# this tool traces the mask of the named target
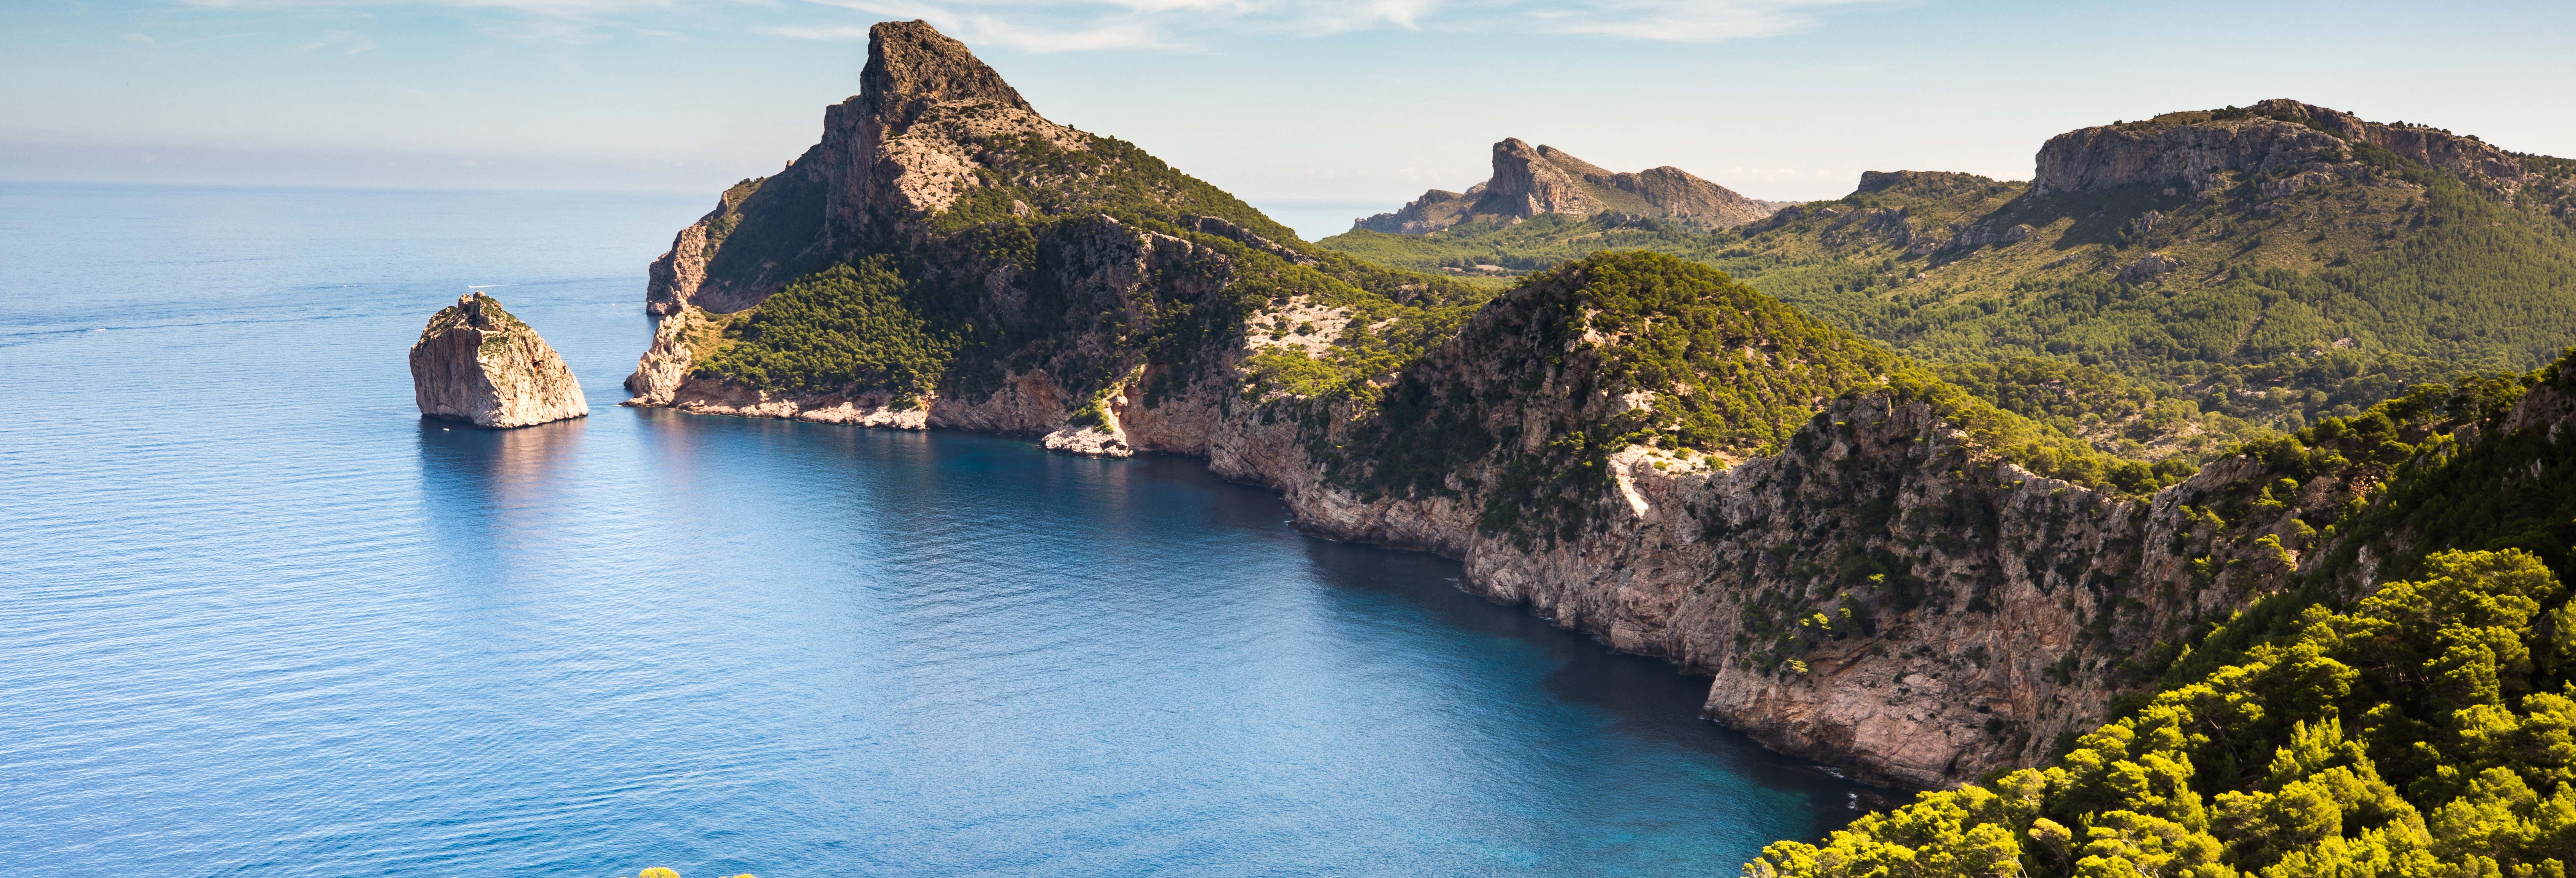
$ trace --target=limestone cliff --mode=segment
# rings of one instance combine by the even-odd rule
[[[1559,273],[1490,303],[1458,336],[1398,376],[1374,417],[1311,419],[1297,436],[1224,423],[1208,451],[1219,474],[1283,488],[1301,526],[1336,538],[1422,548],[1465,559],[1470,590],[1534,609],[1623,650],[1668,658],[1688,671],[1714,675],[1706,714],[1781,750],[1845,767],[1864,779],[1931,787],[2046,758],[2061,733],[2090,726],[2115,697],[2148,684],[2197,624],[2219,619],[2284,583],[2314,532],[2299,521],[2352,500],[2360,489],[2346,475],[2318,475],[2269,505],[2271,468],[2253,459],[2228,459],[2150,497],[2037,476],[1961,428],[1952,408],[1913,389],[1865,389],[1900,367],[1888,360],[1856,361],[1882,377],[1814,375],[1838,341],[1799,345],[1813,330],[1794,314],[1759,315],[1718,340],[1774,364],[1764,379],[1785,386],[1862,388],[1824,404],[1774,451],[1720,441],[1714,454],[1638,436],[1682,403],[1615,376],[1639,342],[1593,322],[1599,306],[1581,298],[1546,303],[1534,288],[1582,281]],[[1758,300],[1717,310],[1762,312]]]
[[[2511,189],[2529,174],[2520,159],[2476,139],[2425,127],[2373,123],[2344,112],[2285,99],[2271,99],[2243,109],[2165,114],[2146,121],[2085,128],[2053,137],[2040,149],[2032,191],[2036,195],[2100,190],[2133,185],[2171,186],[2197,193],[2220,185],[2228,175],[2284,177],[2313,173],[2329,173],[2350,160],[2350,144],[2364,143],[2386,149],[2400,157]]]
[[[475,291],[434,315],[408,354],[418,407],[424,416],[468,422],[487,428],[512,428],[586,416],[589,410],[576,377],[554,350],[527,324],[506,312],[497,300]]]
[[[2145,688],[2194,632],[2286,582],[2324,540],[2308,525],[2371,489],[2366,465],[2286,473],[2256,457],[2222,458],[2193,477],[2105,459],[2072,440],[1973,400],[1862,338],[1825,326],[1711,270],[1662,257],[1617,254],[1571,263],[1500,296],[1319,251],[1251,209],[1119,142],[1048,123],[962,47],[916,23],[878,25],[862,94],[828,113],[825,140],[793,166],[802,218],[788,223],[779,177],[741,187],[680,239],[650,288],[657,337],[628,384],[638,406],[912,429],[939,427],[1037,435],[1051,450],[1113,456],[1152,451],[1204,456],[1217,474],[1282,490],[1301,527],[1339,538],[1421,548],[1465,560],[1466,587],[1712,678],[1707,713],[1772,745],[1890,783],[1937,786],[2046,756],[2060,733],[2097,721],[2118,696]],[[1477,204],[1576,210],[1610,190],[1599,168],[1507,140]],[[2005,200],[2019,190],[1986,179],[1888,176],[1886,187],[1969,188]],[[783,275],[805,258],[857,270]],[[1912,220],[1899,211],[1867,220],[1892,235]]]
[[[1433,190],[1396,212],[1355,220],[1354,229],[1401,234],[1425,234],[1476,220],[1512,222],[1548,214],[1579,218],[1605,213],[1662,219],[1697,228],[1730,228],[1761,219],[1777,209],[1778,204],[1754,200],[1669,165],[1635,173],[1615,173],[1548,146],[1533,147],[1517,138],[1507,138],[1492,147],[1492,177],[1462,193]]]

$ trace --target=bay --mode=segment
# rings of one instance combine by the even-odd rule
[[[614,406],[650,328],[640,309],[643,267],[711,197],[0,184],[0,544],[0,860],[60,875],[607,875],[667,864],[689,875],[1727,875],[1771,839],[1815,837],[1853,816],[1854,787],[1695,717],[1707,683],[1458,591],[1452,561],[1299,536],[1275,494],[1213,479],[1195,459],[1090,460],[1048,455],[1020,439],[687,416]],[[476,284],[544,333],[580,375],[594,413],[584,420],[498,433],[419,419],[403,355],[429,313]]]

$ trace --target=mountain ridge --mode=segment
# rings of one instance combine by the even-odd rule
[[[1727,228],[1751,222],[1769,214],[1777,205],[1752,199],[1668,165],[1633,173],[1613,172],[1546,145],[1534,147],[1516,138],[1507,138],[1492,146],[1492,177],[1462,193],[1433,189],[1397,211],[1354,220],[1354,228],[1406,235],[1427,234],[1464,223],[1482,221],[1511,223],[1543,215],[1581,217],[1604,213],[1655,217],[1698,227]]]
[[[1829,322],[1932,362],[1969,363],[2040,359],[2109,371],[2162,399],[2235,424],[2145,437],[2154,453],[2215,454],[2257,427],[2294,429],[2323,417],[2352,415],[2414,383],[2443,379],[2462,368],[2516,371],[2546,363],[2576,330],[2576,176],[2568,161],[2507,152],[2475,138],[2419,125],[2378,123],[2296,100],[2267,100],[2246,108],[2183,112],[2069,132],[2049,139],[2036,154],[2034,183],[1941,172],[1865,172],[1851,196],[1786,207],[1753,224],[1713,232],[1624,217],[1541,218],[1510,225],[1462,225],[1431,236],[1395,236],[1360,230],[1324,239],[1319,246],[1418,271],[1526,273],[1603,248],[1647,248],[1713,265]],[[2106,437],[2105,450],[2143,454]]]

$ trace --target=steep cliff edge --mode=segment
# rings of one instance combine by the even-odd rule
[[[2294,186],[2314,184],[2300,175],[2337,173],[2337,166],[2351,161],[2351,146],[2365,144],[2384,149],[2402,159],[2434,167],[2509,191],[2518,187],[2531,173],[2518,158],[2475,138],[2426,127],[2374,123],[2340,111],[2285,99],[2270,99],[2246,108],[2165,114],[2146,121],[2085,128],[2050,138],[2038,153],[2031,193],[2041,196],[2133,186],[2177,186],[2197,193],[2220,185],[2230,177],[2270,177]]]
[[[1496,299],[1452,339],[1397,375],[1369,414],[1309,420],[1296,440],[1222,437],[1211,454],[1218,473],[1284,488],[1301,526],[1339,538],[1426,548],[1466,560],[1469,589],[1535,609],[1626,651],[1660,656],[1713,678],[1706,713],[1783,751],[1838,764],[1876,782],[1934,787],[2048,757],[2063,734],[2095,723],[2115,697],[2146,687],[2195,632],[2280,586],[2316,533],[2300,522],[2367,490],[2350,472],[2310,473],[2295,492],[2274,484],[2273,467],[2247,457],[2223,461],[2150,496],[2140,493],[2179,476],[2130,465],[2089,487],[2033,474],[2026,464],[2076,470],[2079,448],[1938,382],[1866,342],[1823,326],[1702,268],[1659,257],[1620,254],[1574,263]]]
[[[1674,167],[1664,166],[1633,173],[1612,172],[1546,145],[1534,147],[1516,138],[1508,138],[1492,146],[1492,177],[1462,193],[1433,190],[1396,212],[1356,219],[1354,229],[1418,236],[1475,221],[1511,223],[1546,214],[1578,218],[1604,213],[1666,220],[1696,228],[1721,229],[1744,225],[1769,215],[1777,205],[1752,199]]]
[[[497,300],[477,291],[433,315],[408,355],[417,404],[424,416],[468,422],[485,428],[512,428],[586,416],[589,410],[576,378],[558,354],[527,324],[506,312]]]
[[[2333,546],[2302,560],[2293,588],[2264,599],[2230,620],[2169,670],[2154,697],[2132,699],[2116,718],[2072,742],[2065,757],[1861,818],[1817,844],[1780,841],[1744,870],[1747,875],[1865,878],[1914,862],[1960,864],[1966,874],[2077,875],[2559,875],[2576,843],[2576,609],[2565,586],[2576,566],[2576,446],[2567,429],[2576,407],[2576,354],[2529,374],[2476,377],[2419,388],[2353,419],[2331,419],[2256,450],[2255,458],[2286,469],[2376,467],[2385,485],[2324,516]]]
[[[832,110],[823,142],[798,162],[812,203],[761,199],[777,180],[729,190],[717,212],[682,234],[652,282],[656,340],[629,382],[634,405],[902,428],[944,427],[1038,435],[1051,450],[1112,456],[1158,451],[1204,456],[1220,475],[1281,489],[1303,528],[1341,538],[1428,549],[1465,560],[1468,589],[1533,606],[1562,624],[1714,677],[1707,712],[1769,744],[1891,783],[1940,786],[2050,755],[2059,740],[2146,689],[2189,643],[2335,546],[2322,527],[2373,490],[2384,463],[2372,457],[2223,457],[2202,470],[2119,459],[1971,396],[1867,340],[1825,325],[1703,266],[1646,254],[1605,254],[1566,264],[1499,295],[1318,250],[1245,205],[1117,141],[1048,124],[957,44],[913,23],[879,25],[862,94]],[[767,286],[786,261],[727,261],[734,254],[820,254],[819,263]],[[1989,191],[1992,181],[1913,175],[1885,185]]]

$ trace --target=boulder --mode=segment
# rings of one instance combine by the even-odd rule
[[[475,291],[434,315],[409,353],[417,403],[423,416],[467,422],[486,428],[513,428],[587,416],[588,408],[577,379],[560,357],[529,325],[507,313],[496,299]]]
[[[2119,280],[2131,283],[2146,283],[2157,279],[2186,265],[2184,261],[2159,252],[2152,252],[2127,266],[2118,276]]]

